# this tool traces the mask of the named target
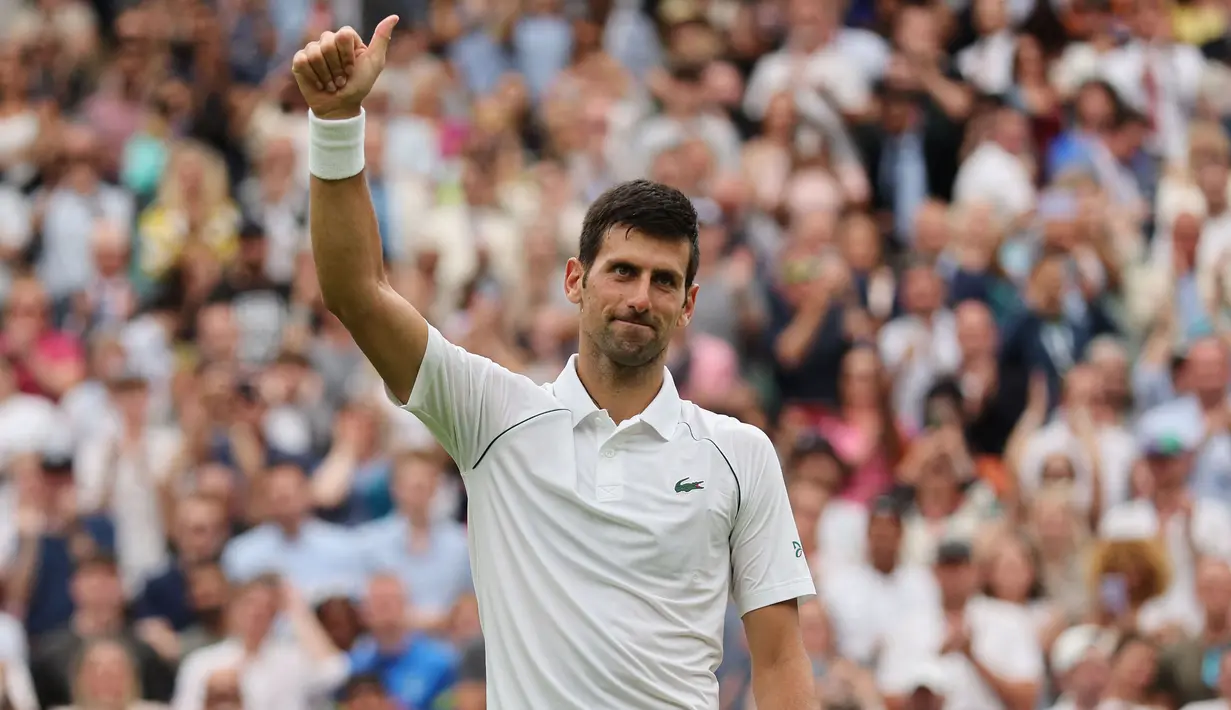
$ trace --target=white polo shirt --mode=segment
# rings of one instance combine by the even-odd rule
[[[432,327],[427,350],[406,410],[420,418],[459,465],[469,494],[469,551],[487,651],[488,701],[492,710],[650,710],[658,708],[716,709],[725,611],[730,591],[741,614],[776,603],[814,595],[814,586],[799,541],[775,449],[761,430],[681,400],[668,373],[658,395],[642,414],[618,425],[595,405],[577,377],[575,355],[555,382],[541,386],[449,343]]]

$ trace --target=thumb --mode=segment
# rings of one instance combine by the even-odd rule
[[[387,17],[378,24],[375,30],[368,48],[377,57],[383,62],[392,36],[392,32],[399,20],[399,16],[392,15]]]

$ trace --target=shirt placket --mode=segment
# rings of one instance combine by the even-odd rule
[[[623,464],[623,457],[619,456],[622,436],[608,416],[599,421],[599,448],[596,473],[596,500],[600,503],[622,500],[624,487]]]

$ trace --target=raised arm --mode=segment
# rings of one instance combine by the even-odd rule
[[[311,110],[312,132],[310,196],[310,234],[318,279],[326,307],[339,318],[393,393],[402,402],[408,401],[427,347],[429,330],[425,318],[393,289],[387,279],[382,256],[381,237],[362,166],[363,120],[361,104],[384,66],[386,53],[397,17],[391,16],[380,22],[368,46],[351,27],[324,34],[295,55],[292,67],[296,81]]]
[[[383,67],[396,17],[391,15],[378,25],[370,44],[366,46],[351,27],[326,33],[294,56],[293,75],[310,108],[310,229],[317,274],[325,304],[342,322],[400,404],[425,424],[464,473],[479,463],[481,453],[506,428],[550,408],[543,393],[532,382],[447,342],[389,283],[384,266],[378,225],[363,171],[364,117],[361,105]]]

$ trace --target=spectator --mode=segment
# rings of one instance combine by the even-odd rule
[[[433,707],[455,682],[457,660],[452,650],[439,642],[412,631],[401,583],[391,575],[377,575],[369,583],[362,614],[370,634],[359,641],[350,653],[350,667],[353,674],[378,673],[383,686],[396,701],[407,707]]]
[[[275,705],[296,710],[310,707],[337,688],[345,679],[348,664],[332,645],[305,602],[273,577],[259,577],[237,590],[228,608],[228,639],[188,654],[179,669],[172,706],[175,710],[197,710],[231,699],[222,688],[226,683],[217,675],[228,671],[237,673],[245,707],[266,707]],[[293,632],[292,639],[282,640],[272,635],[272,627],[279,610],[285,610]]]
[[[89,642],[81,651],[77,674],[72,684],[73,705],[65,706],[65,710],[85,710],[89,708],[105,708],[109,710],[164,710],[167,706],[160,703],[149,703],[141,700],[141,687],[135,665],[125,645],[103,638]]]

